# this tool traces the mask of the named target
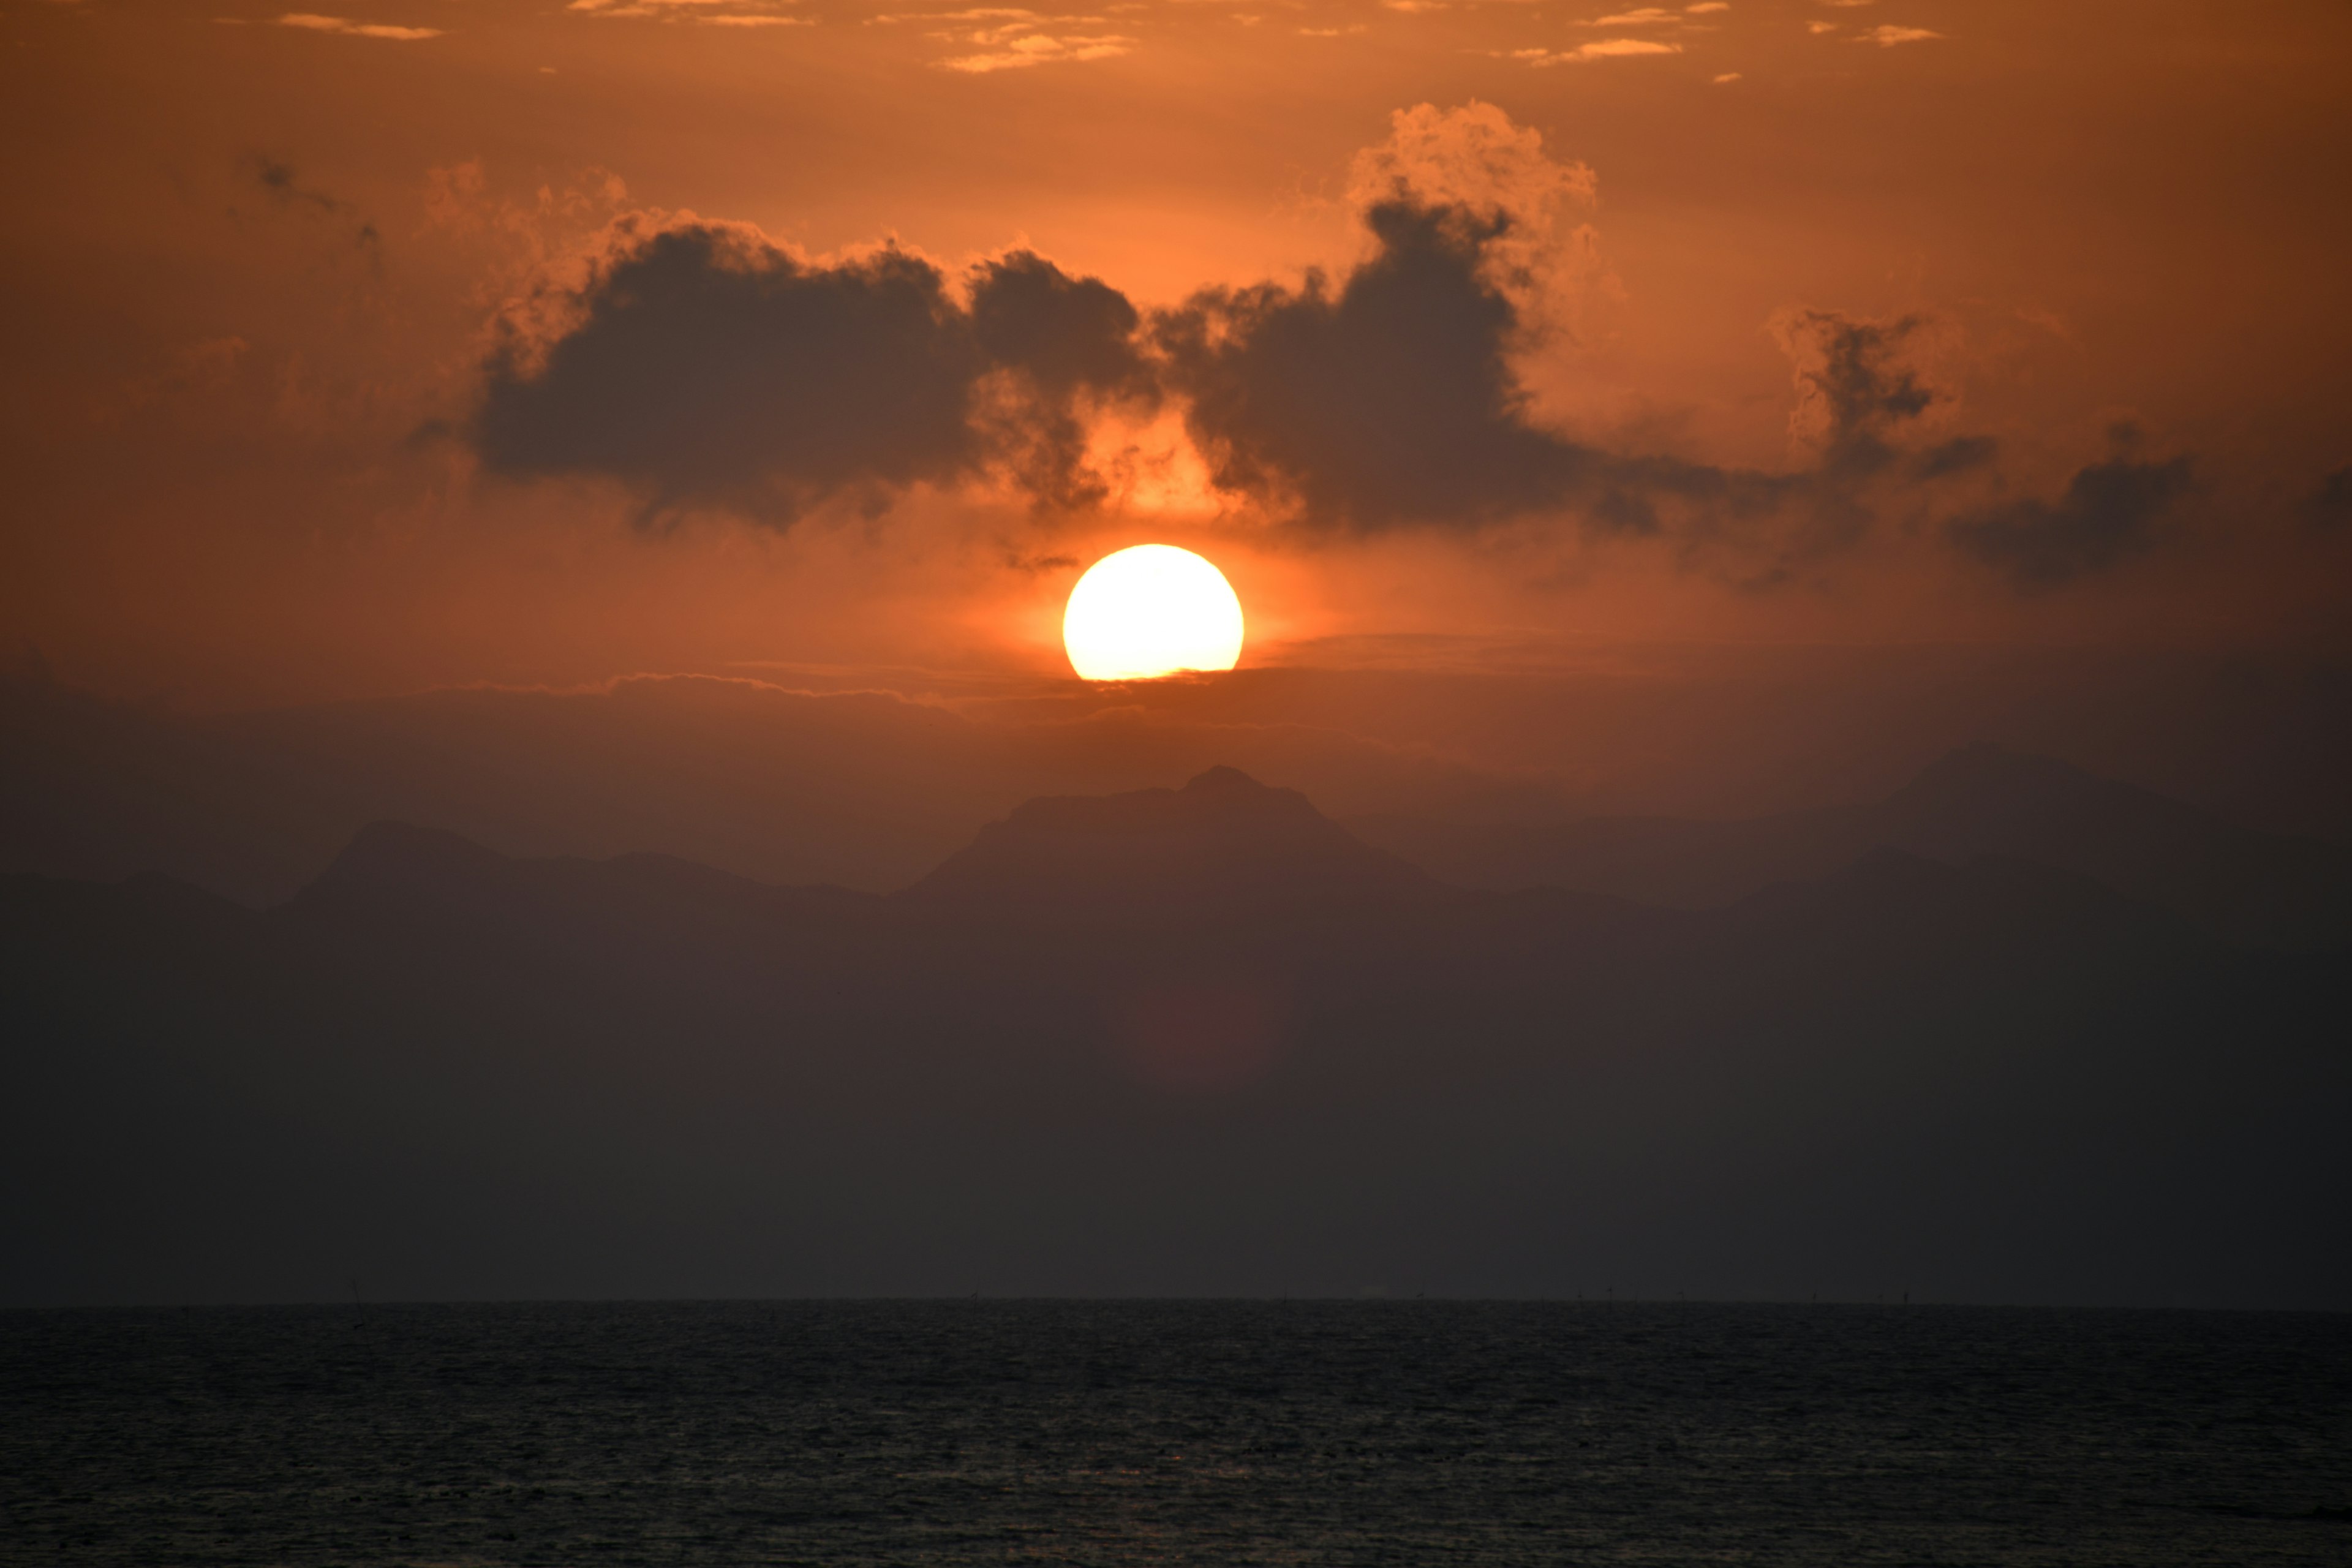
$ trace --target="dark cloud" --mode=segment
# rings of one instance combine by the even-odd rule
[[[1214,484],[1310,532],[1476,528],[1545,514],[1606,534],[1661,537],[1689,563],[1755,588],[1798,580],[1869,532],[1895,486],[1926,487],[1995,468],[1994,439],[1965,435],[1921,448],[1919,422],[1952,396],[1930,374],[1942,326],[1925,315],[1871,321],[1813,309],[1786,311],[1772,323],[1797,364],[1797,430],[1819,453],[1812,465],[1780,474],[1603,452],[1538,426],[1511,359],[1533,336],[1496,249],[1513,245],[1514,211],[1391,191],[1364,210],[1374,249],[1346,275],[1205,291],[1146,321],[1120,291],[1022,250],[973,267],[961,292],[933,262],[895,248],[818,266],[740,226],[624,226],[584,284],[558,298],[555,331],[515,330],[492,361],[467,436],[492,473],[607,476],[638,491],[649,519],[706,505],[783,522],[835,494],[879,507],[904,487],[995,475],[1049,508],[1079,508],[1106,499],[1087,448],[1100,409],[1177,400]],[[1967,512],[1945,524],[1951,542],[2032,590],[2064,584],[2152,547],[2161,516],[2189,486],[2187,462],[2139,462],[2122,434],[2113,460],[2084,468],[2057,501],[2021,500]]]
[[[985,263],[975,270],[971,308],[971,328],[981,350],[993,364],[1016,368],[1047,395],[1064,399],[1082,391],[1146,395],[1154,392],[1152,374],[1134,342],[1140,316],[1125,296],[1095,278],[1073,279],[1034,253],[1022,251]]]
[[[643,494],[650,517],[691,505],[716,505],[784,522],[828,495],[862,492],[871,500],[914,483],[944,483],[1002,460],[1044,498],[1084,494],[1082,433],[1073,405],[1082,395],[1130,395],[1149,384],[1131,342],[1137,314],[1121,296],[1094,279],[1071,279],[1041,258],[1017,252],[977,270],[969,308],[954,299],[933,263],[894,247],[832,265],[812,265],[744,227],[695,224],[651,232],[627,231],[568,300],[567,327],[549,339],[517,331],[488,364],[484,395],[467,433],[490,471],[517,477],[576,473],[617,479]]]
[[[1948,395],[1931,385],[1916,357],[1935,323],[1918,314],[1888,321],[1855,319],[1835,311],[1802,309],[1782,312],[1773,322],[1774,331],[1796,364],[1798,404],[1793,424],[1819,446],[1823,469],[1842,476],[1863,477],[1883,470],[1895,457],[1890,436]]]
[[[936,267],[895,248],[830,267],[811,267],[743,229],[698,225],[647,234],[605,258],[576,298],[577,321],[552,342],[509,342],[492,361],[470,437],[490,471],[515,476],[587,474],[614,478],[643,492],[653,514],[692,503],[718,503],[758,515],[794,515],[810,501],[847,488],[950,479],[977,457],[967,407],[983,361]]]
[[[1153,323],[1172,387],[1189,399],[1188,423],[1221,489],[1296,498],[1309,525],[1375,530],[1418,523],[1472,525],[1557,505],[1598,477],[1599,455],[1528,424],[1525,396],[1505,359],[1518,326],[1515,307],[1485,275],[1484,250],[1507,231],[1509,217],[1475,216],[1463,207],[1387,200],[1366,213],[1380,249],[1336,288],[1318,271],[1295,291],[1274,284],[1204,293]],[[1643,498],[1628,491],[1602,509],[1606,520],[1638,528],[1655,524]]]
[[[1785,582],[1868,530],[1872,515],[1853,492],[1855,482],[1885,464],[1884,433],[1937,397],[1904,361],[1922,319],[1879,324],[1809,311],[1798,326],[1818,348],[1817,393],[1830,410],[1831,436],[1820,468],[1780,475],[1600,451],[1537,426],[1508,356],[1528,336],[1505,269],[1490,264],[1517,221],[1510,211],[1391,195],[1365,211],[1377,249],[1339,284],[1315,272],[1296,290],[1276,285],[1206,292],[1152,323],[1171,389],[1186,399],[1189,426],[1219,487],[1295,510],[1307,529],[1374,531],[1409,526],[1473,528],[1527,514],[1566,511],[1597,532],[1671,537],[1683,553],[1753,587]],[[1989,458],[1990,444],[1954,443],[1945,460],[1955,469]]]
[[[1067,508],[1100,500],[1106,489],[1085,464],[1087,426],[1076,412],[1089,397],[1150,403],[1159,396],[1155,375],[1137,346],[1139,314],[1124,295],[1096,279],[1072,279],[1034,253],[1016,252],[977,268],[971,283],[971,321],[973,336],[987,363],[1004,373],[992,432],[1022,482],[1043,500]]]
[[[1948,524],[1947,538],[1963,552],[2000,571],[2024,590],[2048,589],[2107,570],[2156,547],[2165,516],[2195,488],[2190,458],[2184,457],[2158,463],[2137,459],[2137,432],[2120,426],[2114,434],[2116,449],[2109,460],[2080,468],[2057,501],[2026,499],[1964,513]]]
[[[1981,436],[1960,437],[1942,443],[1919,454],[1910,466],[1913,476],[1923,480],[1933,480],[1972,471],[1990,466],[1998,455],[1998,443],[1993,437]]]

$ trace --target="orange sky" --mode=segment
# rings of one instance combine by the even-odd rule
[[[575,684],[635,672],[820,668],[899,687],[1065,675],[1055,635],[1060,601],[1086,560],[1147,538],[1190,545],[1227,569],[1252,620],[1246,663],[1411,665],[1423,659],[1576,664],[1622,647],[1715,643],[2268,647],[2343,656],[2352,544],[2352,462],[2351,13],[2339,4],[1758,3],[1644,8],[1523,3],[1118,4],[1067,13],[746,0],[527,6],[502,0],[373,0],[328,15],[96,0],[0,11],[0,151],[12,196],[0,240],[0,440],[15,489],[0,544],[0,631],[94,690],[217,709],[478,682]],[[500,321],[545,351],[612,302],[581,289],[651,235],[742,225],[812,269],[867,256],[886,237],[938,268],[959,311],[973,265],[1021,247],[1118,291],[1139,311],[1142,402],[1077,397],[1085,495],[1046,500],[1003,459],[826,491],[792,510],[694,485],[689,451],[646,458],[687,487],[668,501],[602,456],[611,431],[501,453],[484,433]],[[1199,289],[1349,277],[1384,255],[1367,214],[1396,191],[1508,220],[1478,274],[1507,305],[1506,405],[1485,426],[1535,475],[1502,500],[1493,464],[1417,419],[1454,414],[1429,387],[1348,371],[1300,392],[1308,411],[1360,393],[1408,431],[1286,469],[1262,364],[1224,365],[1257,399],[1224,427],[1202,425],[1203,374],[1170,370],[1163,325]],[[617,431],[689,405],[689,447],[721,408],[781,418],[674,355],[656,377],[596,384]],[[1875,332],[1874,412],[1839,426],[1822,354]],[[1265,483],[1212,485],[1220,442],[1265,441]],[[1410,516],[1381,511],[1381,462],[1428,492]],[[1780,497],[1761,512],[1691,496],[1717,484]],[[1982,439],[1955,477],[1921,478],[1956,440]],[[1654,500],[1654,527],[1605,521]]]

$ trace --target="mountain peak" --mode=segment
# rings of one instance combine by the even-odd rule
[[[914,904],[990,904],[1030,913],[1148,918],[1218,910],[1245,914],[1339,901],[1391,902],[1436,894],[1442,886],[1417,868],[1352,837],[1296,791],[1265,784],[1237,769],[1220,765],[1194,776],[1181,789],[1147,789],[1109,795],[1043,797],[1025,802],[901,895]]]
[[[1182,786],[1182,795],[1202,796],[1239,796],[1275,793],[1265,785],[1242,771],[1226,764],[1216,764],[1194,776]]]
[[[505,857],[456,833],[394,820],[380,820],[362,826],[320,876],[298,892],[294,902],[310,907],[335,904],[379,904],[388,900],[404,901],[457,884],[468,884],[507,872],[513,864]]]

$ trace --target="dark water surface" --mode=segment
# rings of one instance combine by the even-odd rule
[[[2352,1563],[2352,1318],[2314,1315],[1704,1305],[971,1301],[377,1307],[0,1312],[0,1559],[11,1563]]]

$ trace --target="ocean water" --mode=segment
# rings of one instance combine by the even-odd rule
[[[13,1564],[1458,1563],[2352,1563],[2352,1317],[1904,1307],[1421,1302],[1009,1302],[978,1301],[394,1306],[0,1312],[0,1560]]]

